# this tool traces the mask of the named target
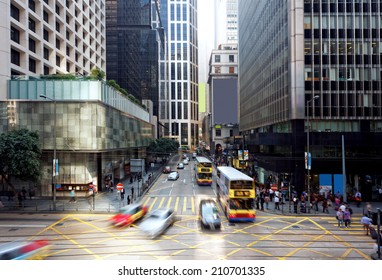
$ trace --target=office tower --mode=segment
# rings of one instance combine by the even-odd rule
[[[106,54],[107,60],[107,80],[113,80],[130,94],[141,100],[148,99],[153,102],[153,114],[158,116],[158,103],[159,89],[158,85],[159,75],[159,57],[163,56],[165,45],[163,34],[163,30],[161,26],[157,0],[124,1],[126,0],[112,1],[106,0],[106,26],[107,50]]]
[[[161,87],[165,88],[168,84],[168,91],[167,95],[160,95],[159,119],[168,129],[164,130],[169,136],[179,141],[180,145],[190,148],[197,146],[198,142],[198,57],[197,0],[178,1],[172,0],[160,0],[160,12],[168,43],[167,60],[162,60],[162,68],[168,69],[168,80],[160,80]]]
[[[381,74],[380,60],[382,52],[381,35],[381,2],[372,0],[347,1],[311,0],[299,1],[291,0],[287,1],[269,0],[251,1],[241,0],[239,4],[239,42],[240,130],[247,134],[247,143],[251,153],[255,156],[254,165],[257,169],[259,180],[267,184],[280,183],[286,178],[300,192],[310,186],[314,192],[329,188],[336,193],[352,193],[358,189],[365,194],[365,199],[372,198],[372,186],[380,185],[381,171],[378,164],[382,157],[381,141],[382,119]],[[306,162],[304,156],[308,149],[312,158]],[[344,140],[344,153],[342,153],[342,135]],[[341,176],[346,171],[346,180]]]
[[[39,1],[31,0],[27,1],[15,0],[1,1],[0,8],[1,12],[0,23],[1,36],[0,59],[0,99],[6,99],[7,80],[15,76],[21,77],[25,75],[32,76],[70,73],[87,76],[94,67],[105,71],[106,65],[105,46],[105,10],[104,1],[89,1],[81,0],[75,1],[53,0]]]

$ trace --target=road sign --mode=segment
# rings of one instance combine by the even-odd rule
[[[123,184],[122,183],[118,183],[117,186],[116,186],[118,191],[121,191],[123,188]]]

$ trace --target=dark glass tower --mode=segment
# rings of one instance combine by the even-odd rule
[[[160,41],[164,37],[159,35],[158,28],[161,26],[157,0],[131,0],[127,1],[117,0],[118,1],[106,0],[106,38],[107,80],[114,80],[123,88],[140,100],[144,99],[148,99],[152,100],[154,105],[153,114],[158,116],[158,105],[159,89],[158,85],[159,69],[159,56],[164,50],[165,43]]]

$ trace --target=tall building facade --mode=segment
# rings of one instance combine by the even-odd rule
[[[39,1],[31,0],[9,0],[0,2],[0,32],[1,37],[0,56],[0,99],[6,99],[7,80],[14,76],[31,75],[29,76],[75,73],[81,75],[88,75],[93,68],[106,69],[105,10],[105,1],[101,0],[97,1],[80,0],[76,1],[52,0]]]
[[[268,183],[280,182],[285,179],[299,191],[306,190],[306,186],[312,186],[312,191],[320,191],[320,187],[330,186],[333,191],[353,193],[356,189],[364,193],[366,199],[372,199],[377,185],[381,184],[381,172],[378,164],[382,159],[382,150],[379,144],[382,139],[382,111],[381,72],[380,60],[382,55],[381,28],[382,2],[377,0],[331,1],[327,0],[283,1],[272,0],[256,1],[256,6],[252,1],[240,0],[239,5],[239,60],[240,128],[247,136],[247,145],[255,159],[259,180]],[[310,175],[307,176],[305,153],[308,149],[312,153]],[[346,169],[342,168],[344,159]],[[346,172],[345,178],[340,176]],[[342,186],[345,181],[346,189]]]
[[[161,60],[162,68],[167,70],[168,75],[167,79],[161,79],[161,88],[168,87],[168,92],[160,96],[160,110],[159,114],[160,120],[168,129],[165,130],[168,136],[178,140],[181,146],[187,146],[191,148],[198,146],[198,132],[199,128],[198,119],[198,34],[197,21],[198,17],[197,0],[185,0],[181,1],[169,0],[160,0],[160,12],[168,43],[167,56],[167,60]]]
[[[161,56],[164,57],[165,47],[165,43],[160,18],[158,0],[118,1],[106,0],[106,18],[107,50],[106,54],[107,60],[107,80],[113,80],[130,94],[141,100],[148,99],[153,101],[153,114],[158,116],[159,92],[160,88],[158,82],[160,74],[159,61]]]

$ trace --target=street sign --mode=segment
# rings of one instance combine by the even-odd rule
[[[117,186],[116,186],[118,191],[121,191],[123,188],[123,184],[122,183],[118,183]]]

